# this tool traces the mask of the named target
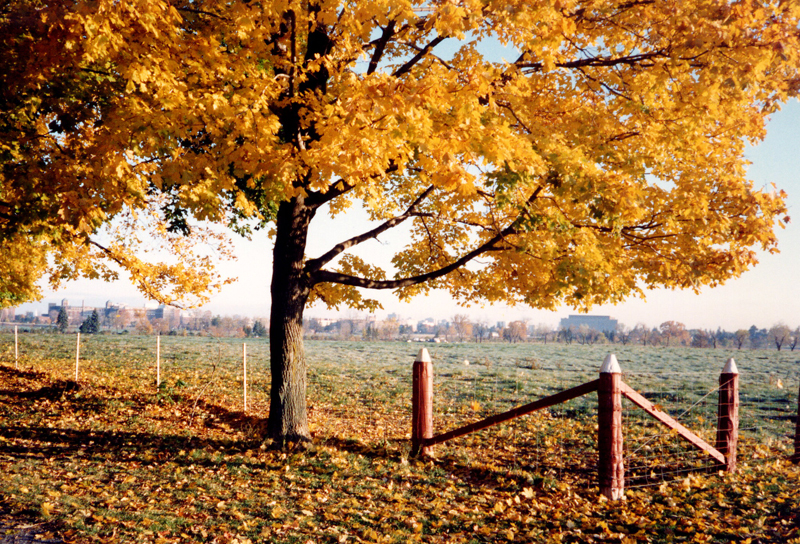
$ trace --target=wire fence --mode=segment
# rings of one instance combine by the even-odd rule
[[[564,346],[483,345],[432,346],[435,379],[434,419],[436,432],[446,431],[596,379],[605,352],[617,349],[625,383],[714,446],[716,434],[718,374],[728,355],[735,355],[740,369],[740,395],[739,460],[747,464],[789,457],[792,452],[800,380],[798,354],[769,352],[720,352],[714,350]],[[411,369],[416,346],[403,343],[308,342],[308,391],[311,431],[318,438],[381,442],[410,439]],[[542,485],[597,481],[597,394],[590,394],[435,447],[437,456],[454,465],[479,462],[489,470],[496,466],[512,467],[511,476]],[[248,369],[248,403],[252,413],[264,416],[268,413],[270,377],[268,340],[251,339],[165,336],[161,338],[161,387],[235,411],[242,409],[242,343],[247,343]],[[625,461],[628,487],[655,485],[697,470],[714,470],[716,461],[694,448],[625,399],[623,416]],[[140,384],[142,390],[155,391],[155,337],[129,335],[82,336],[81,365],[97,379]],[[76,335],[20,333],[17,358],[21,365],[42,367],[59,379],[73,378]],[[14,365],[13,331],[0,331],[0,362]]]
[[[468,459],[490,455],[510,459],[522,472],[535,473],[534,480],[553,478],[560,480],[584,479],[594,483],[597,475],[597,395],[590,394],[483,431],[484,438],[465,437],[437,446],[437,455]],[[434,418],[437,434],[578,385],[598,377],[584,371],[563,372],[555,375],[548,369],[495,368],[485,365],[438,371],[435,380]],[[799,380],[798,373],[784,373],[777,379],[775,372],[743,374],[740,384],[738,460],[745,465],[789,458],[793,452]],[[629,400],[623,399],[623,417],[626,487],[645,487],[684,477],[691,472],[720,470],[719,462],[690,444],[673,430],[659,422]],[[716,445],[719,407],[719,372],[655,372],[623,373],[623,380],[652,403],[712,446]]]

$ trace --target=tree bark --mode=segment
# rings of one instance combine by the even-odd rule
[[[277,215],[271,291],[270,355],[271,379],[270,409],[268,423],[268,436],[274,440],[277,446],[282,446],[288,442],[307,442],[311,440],[307,417],[306,388],[307,365],[304,351],[302,322],[304,309],[310,290],[310,282],[303,268],[308,227],[315,210],[305,205],[303,197],[297,197],[281,204]]]

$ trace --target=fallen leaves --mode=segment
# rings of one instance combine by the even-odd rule
[[[553,412],[529,417],[436,448],[436,460],[408,458],[408,399],[403,394],[404,377],[338,364],[335,374],[314,373],[313,420],[316,445],[308,450],[274,451],[258,437],[259,419],[236,412],[235,403],[218,394],[197,401],[191,385],[172,390],[169,397],[141,388],[128,370],[102,367],[103,383],[92,380],[93,364],[87,364],[86,381],[78,388],[47,398],[29,392],[52,391],[57,379],[44,372],[27,375],[0,366],[0,471],[4,484],[2,494],[15,511],[32,510],[44,518],[61,521],[73,540],[113,542],[200,542],[237,543],[273,541],[318,542],[569,542],[718,541],[787,542],[798,538],[796,490],[800,484],[798,468],[774,457],[774,450],[764,444],[745,444],[739,473],[693,474],[654,486],[628,490],[627,501],[612,503],[597,495],[591,456],[595,424],[591,417],[558,418]],[[466,399],[466,410],[453,409],[454,417],[476,418]]]

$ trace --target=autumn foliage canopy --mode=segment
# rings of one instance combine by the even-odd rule
[[[794,2],[602,2],[372,1],[346,2],[94,1],[50,2],[18,0],[7,3],[2,14],[2,105],[0,217],[4,302],[36,295],[34,280],[48,270],[55,281],[81,274],[112,274],[98,264],[109,259],[131,271],[137,284],[154,297],[174,285],[173,299],[206,291],[216,283],[205,266],[151,264],[136,256],[134,240],[116,232],[132,223],[148,224],[147,236],[158,234],[187,256],[184,232],[195,218],[242,226],[250,219],[272,221],[277,204],[299,196],[334,215],[363,204],[379,224],[409,222],[410,242],[393,261],[395,278],[341,249],[306,263],[315,295],[332,304],[363,301],[351,287],[393,282],[402,297],[433,286],[450,289],[457,298],[511,299],[546,308],[563,301],[580,305],[619,299],[647,284],[692,287],[721,281],[753,264],[753,248],[774,248],[773,225],[784,207],[780,193],[755,191],[745,177],[744,145],[763,137],[765,116],[798,91],[798,5]],[[101,227],[122,216],[110,233],[98,239]],[[49,267],[39,256],[47,251],[57,258]],[[425,283],[397,281],[429,275]]]

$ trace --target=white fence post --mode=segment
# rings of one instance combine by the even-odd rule
[[[243,343],[243,405],[243,409],[244,413],[247,413],[248,406],[247,405],[247,360],[246,343]]]
[[[16,324],[14,327],[14,334],[15,356],[15,369],[18,369],[18,357],[19,359],[18,352],[18,327]]]
[[[157,373],[156,380],[157,391],[160,386],[160,334],[157,334],[157,339],[156,368]]]
[[[78,383],[79,373],[79,368],[80,346],[80,332],[77,333],[76,348],[75,373],[75,382]]]

